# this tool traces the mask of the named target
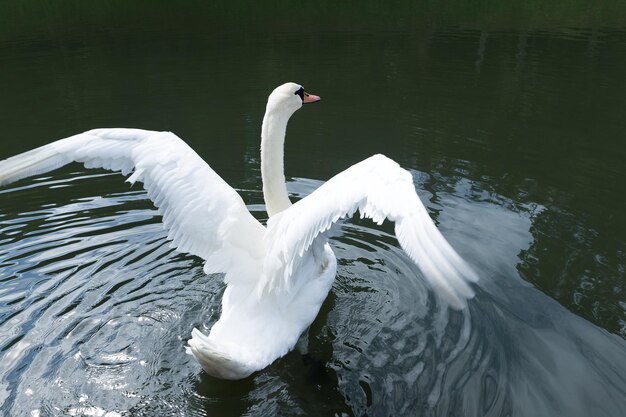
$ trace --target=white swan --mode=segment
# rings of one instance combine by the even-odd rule
[[[328,242],[328,231],[333,223],[360,210],[361,215],[380,223],[386,218],[395,222],[395,230],[401,246],[422,271],[424,276],[453,307],[462,308],[473,293],[468,283],[477,281],[475,273],[457,254],[439,232],[416,194],[410,173],[385,156],[375,155],[339,173],[305,198],[292,205],[288,197],[283,170],[283,151],[286,126],[291,115],[305,103],[318,101],[319,97],[307,94],[299,84],[287,83],[273,90],[269,97],[263,122],[261,148],[263,191],[269,218],[266,228],[250,214],[240,196],[224,181],[184,142],[173,133],[128,129],[96,129],[51,143],[0,162],[0,186],[26,177],[55,169],[73,161],[82,162],[88,168],[104,168],[132,175],[126,181],[140,181],[163,217],[163,222],[176,250],[193,254],[205,259],[205,273],[224,272],[226,287],[223,297],[221,316],[207,336],[194,329],[187,349],[198,361],[206,372],[218,378],[240,379],[264,368],[293,349],[299,337],[313,321],[330,289],[336,273],[336,259]]]

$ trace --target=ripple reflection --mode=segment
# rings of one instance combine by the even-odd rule
[[[193,326],[208,330],[218,316],[223,285],[219,276],[205,276],[200,259],[175,253],[169,246],[157,215],[142,191],[128,190],[118,176],[71,174],[61,196],[39,180],[5,191],[2,198],[10,202],[37,188],[42,200],[48,195],[54,202],[46,208],[33,201],[30,212],[3,207],[0,230],[5,237],[0,244],[0,357],[4,368],[0,383],[1,410],[7,415],[147,415],[164,414],[205,415],[226,414],[287,415],[316,413],[320,415],[437,415],[498,416],[518,414],[535,415],[588,415],[591,410],[604,410],[606,415],[615,415],[624,399],[625,374],[617,369],[625,350],[624,343],[571,313],[523,280],[515,267],[533,241],[531,217],[538,211],[499,197],[494,201],[476,197],[466,186],[448,187],[444,192],[430,186],[427,174],[415,173],[418,188],[428,190],[421,196],[446,237],[482,273],[476,297],[464,312],[445,309],[422,279],[419,271],[399,249],[390,224],[378,226],[354,217],[342,224],[332,242],[339,261],[338,276],[331,293],[304,339],[308,354],[295,351],[244,381],[226,382],[208,377],[184,351],[185,340]],[[294,179],[288,186],[295,198],[303,197],[320,185],[319,181]],[[258,192],[241,190],[256,203],[249,207],[260,208]],[[95,188],[109,190],[104,196],[89,196]]]

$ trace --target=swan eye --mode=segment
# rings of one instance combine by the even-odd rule
[[[295,92],[295,95],[297,95],[302,99],[300,100],[304,101],[304,89],[305,88],[301,87]]]

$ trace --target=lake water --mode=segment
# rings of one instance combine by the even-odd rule
[[[0,37],[0,159],[94,127],[133,127],[173,131],[185,140],[241,194],[255,216],[265,220],[259,162],[260,125],[268,93],[284,81],[296,81],[323,100],[298,112],[289,123],[285,156],[288,187],[294,200],[304,197],[330,177],[374,153],[385,153],[411,172],[420,197],[445,236],[481,276],[469,308],[461,312],[443,309],[395,240],[391,223],[377,226],[357,218],[344,221],[332,243],[339,262],[336,282],[308,334],[309,357],[295,351],[243,381],[227,382],[208,377],[183,349],[193,327],[208,330],[218,317],[223,286],[220,276],[205,276],[200,259],[170,250],[156,210],[140,186],[128,186],[121,175],[71,165],[0,189],[0,414],[10,416],[292,415],[449,416],[622,416],[626,407],[626,75],[626,30],[614,2],[591,14],[563,11],[514,14],[498,9],[457,15],[439,7],[425,14],[401,1],[407,12],[372,6],[360,15],[342,7],[323,21],[314,6],[295,7],[275,16],[240,6],[225,10],[187,1],[182,9],[162,5],[147,13],[134,6],[88,10],[72,2],[36,8],[29,2],[5,11]]]

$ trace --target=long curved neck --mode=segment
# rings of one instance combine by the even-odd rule
[[[264,198],[266,205],[266,209],[270,217],[282,211],[291,206],[286,187],[284,172],[284,145],[287,123],[291,115],[278,112],[268,108],[263,119],[261,145],[261,170],[263,185]]]

